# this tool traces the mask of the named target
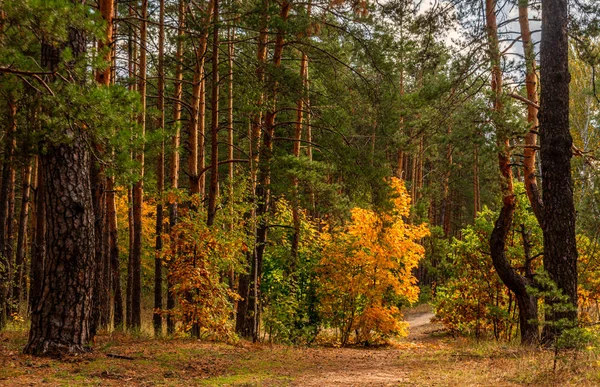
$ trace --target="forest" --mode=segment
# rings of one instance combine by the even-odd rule
[[[44,385],[373,386],[404,385],[600,385],[600,158],[600,4],[592,0],[49,0],[0,0],[0,386]]]

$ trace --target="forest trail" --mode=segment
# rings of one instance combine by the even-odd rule
[[[316,387],[452,386],[598,386],[598,359],[578,357],[576,361],[561,361],[556,372],[552,372],[553,358],[551,351],[530,350],[491,341],[476,342],[470,339],[455,338],[442,331],[439,325],[430,321],[433,315],[425,305],[406,312],[405,319],[411,326],[409,335],[386,346],[341,348],[333,346],[300,347],[270,344],[254,344],[243,341],[234,345],[194,340],[188,338],[163,340],[129,336],[115,333],[100,335],[93,351],[86,355],[59,359],[35,358],[21,353],[27,337],[25,330],[3,332],[0,336],[0,387],[37,386],[90,386],[147,387],[151,386]]]
[[[423,305],[407,312],[404,321],[409,324],[409,335],[395,343],[391,346],[373,349],[357,349],[339,348],[332,352],[321,350],[321,360],[307,376],[293,385],[311,387],[348,386],[384,386],[415,385],[415,381],[411,377],[411,370],[404,366],[402,361],[407,349],[414,349],[422,346],[422,341],[428,339],[432,333],[442,327],[430,321],[435,316],[427,305]]]

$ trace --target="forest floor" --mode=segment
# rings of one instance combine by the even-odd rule
[[[411,325],[410,335],[387,346],[372,348],[296,347],[242,342],[236,345],[195,341],[188,339],[164,340],[113,334],[100,336],[93,352],[82,356],[54,359],[36,358],[24,355],[20,351],[27,340],[24,330],[6,331],[0,335],[0,386],[262,386],[297,386],[316,387],[341,386],[600,386],[600,362],[598,357],[588,354],[567,354],[560,357],[554,371],[554,354],[550,351],[523,349],[516,346],[487,341],[478,343],[470,339],[453,338],[430,321],[432,314],[424,307],[407,312],[406,319]]]

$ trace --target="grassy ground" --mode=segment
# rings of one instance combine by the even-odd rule
[[[263,344],[255,345],[244,342],[237,345],[201,342],[185,339],[161,340],[120,335],[103,335],[98,338],[93,353],[59,360],[25,356],[20,351],[26,342],[26,333],[21,330],[6,331],[0,335],[0,386],[252,386],[491,386],[600,386],[600,368],[597,356],[592,353],[564,354],[553,371],[553,353],[540,350],[527,350],[514,346],[489,342],[477,343],[471,340],[449,337],[437,331],[436,326],[427,326],[388,347],[376,348],[303,348]]]

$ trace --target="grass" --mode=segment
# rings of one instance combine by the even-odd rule
[[[152,339],[141,336],[134,337],[118,333],[100,336],[92,353],[58,360],[22,355],[21,350],[26,340],[26,333],[22,328],[4,331],[0,336],[0,386],[28,386],[42,383],[46,386],[309,386],[348,385],[362,386],[379,385],[406,386],[591,386],[600,385],[599,355],[593,351],[562,354],[556,371],[553,371],[553,352],[537,349],[524,349],[515,345],[448,337],[443,335],[429,336],[425,339],[401,340],[388,347],[372,349],[364,348],[308,348],[248,343],[243,341],[235,345],[197,341],[189,339]],[[128,356],[134,360],[108,357],[108,354]]]

